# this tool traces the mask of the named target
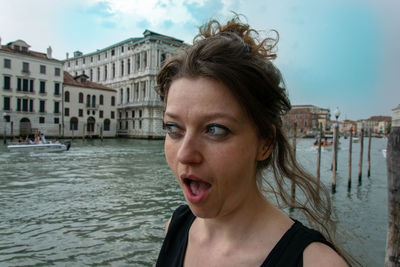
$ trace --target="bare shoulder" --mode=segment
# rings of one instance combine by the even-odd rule
[[[340,267],[344,266],[348,266],[341,256],[330,247],[322,243],[318,242],[313,242],[304,250],[303,255],[303,266],[307,267],[322,266],[336,266]]]
[[[168,230],[170,222],[171,222],[172,216],[171,216],[167,222],[165,228],[165,235],[167,235]]]

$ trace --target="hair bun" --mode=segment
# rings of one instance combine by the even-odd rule
[[[216,20],[211,20],[199,28],[199,34],[195,36],[193,42],[194,44],[204,39],[213,37],[217,38],[219,37],[228,38],[231,40],[237,39],[238,41],[243,42],[243,46],[247,46],[248,51],[252,54],[261,58],[268,59],[275,59],[276,57],[275,48],[279,40],[279,36],[278,31],[272,30],[276,36],[275,38],[268,37],[262,38],[258,32],[250,27],[248,24],[241,21],[239,15],[235,14],[235,16],[224,25],[222,25]]]

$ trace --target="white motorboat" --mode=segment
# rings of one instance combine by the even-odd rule
[[[70,142],[65,142],[67,143],[56,143],[36,144],[22,144],[8,145],[7,148],[12,152],[60,152],[69,150],[70,146]]]
[[[382,149],[382,153],[384,158],[388,157],[387,156],[387,150],[386,149]]]

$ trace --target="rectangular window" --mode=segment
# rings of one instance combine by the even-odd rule
[[[55,68],[55,76],[60,76],[60,68]]]
[[[27,112],[28,112],[28,99],[22,99],[22,111]]]
[[[11,88],[11,80],[9,76],[4,76],[4,82],[3,89],[10,90]]]
[[[40,100],[39,105],[39,112],[41,113],[45,113],[45,101],[44,100]]]
[[[34,106],[34,101],[35,100],[31,99],[29,101],[29,112],[34,112],[33,108]]]
[[[24,73],[29,73],[29,63],[25,62],[23,62],[22,71]]]
[[[29,90],[30,92],[34,92],[34,80],[33,80],[28,81],[30,82],[30,86]]]
[[[59,124],[59,118],[57,117],[55,118],[54,119],[54,124]]]
[[[79,109],[78,111],[78,115],[79,117],[83,117],[83,109]]]
[[[29,83],[28,79],[23,79],[23,86],[22,90],[26,92],[28,92],[29,88],[28,87]]]
[[[3,110],[10,110],[10,97],[4,97],[3,102]]]
[[[22,88],[21,83],[21,78],[17,78],[17,91],[21,91]]]
[[[39,122],[40,124],[44,124],[45,122],[45,117],[39,117]]]
[[[115,117],[115,112],[113,111],[111,111],[111,119],[114,119]]]
[[[46,88],[45,90],[46,84],[46,82],[44,81],[40,81],[40,93],[42,94],[46,93]]]
[[[54,102],[54,113],[57,114],[59,113],[59,102]]]
[[[4,59],[4,68],[6,68],[10,69],[11,67],[11,60],[9,59]]]
[[[102,118],[103,118],[103,111],[101,109],[99,112],[99,117]]]
[[[19,97],[17,100],[17,111],[21,111],[21,100]]]
[[[54,90],[54,94],[55,96],[59,96],[60,94],[60,84],[59,83],[55,83]]]
[[[65,108],[64,114],[66,115],[64,116],[69,116],[69,108]]]
[[[46,66],[44,65],[40,65],[40,73],[42,74],[46,74]]]

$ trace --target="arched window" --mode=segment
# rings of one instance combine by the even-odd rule
[[[103,95],[100,95],[99,102],[100,105],[103,105],[104,103],[104,99]]]
[[[130,88],[126,88],[126,90],[127,102],[129,102],[130,94]]]
[[[94,94],[92,97],[92,107],[95,108],[96,106],[96,97]]]
[[[104,122],[104,128],[103,126],[104,130],[105,131],[110,131],[110,120],[109,119],[105,119]]]
[[[70,130],[73,131],[77,131],[78,129],[78,119],[76,117],[72,117],[70,121]]]
[[[90,102],[91,98],[90,100],[91,96],[89,95],[87,95],[86,102],[86,107],[90,107]]]
[[[79,93],[79,103],[83,103],[84,101],[84,97],[83,93]]]
[[[65,91],[64,96],[65,102],[69,102],[70,100],[70,95],[69,91]]]

